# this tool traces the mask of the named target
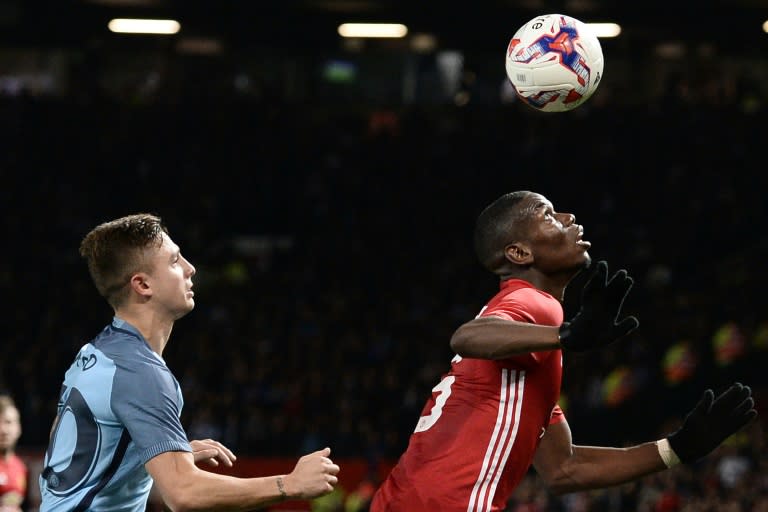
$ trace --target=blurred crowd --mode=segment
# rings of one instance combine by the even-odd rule
[[[96,292],[76,251],[80,240],[94,224],[143,210],[161,215],[187,258],[195,265],[195,310],[177,323],[164,357],[184,388],[183,422],[191,438],[218,438],[240,455],[295,456],[328,444],[336,457],[362,457],[374,463],[395,459],[403,451],[427,397],[452,358],[447,341],[455,328],[476,315],[498,285],[475,261],[471,244],[473,222],[482,208],[505,191],[531,189],[551,198],[557,210],[573,212],[593,245],[592,256],[628,270],[637,281],[625,310],[639,317],[642,326],[625,341],[598,353],[566,356],[562,403],[577,444],[621,445],[658,438],[674,429],[708,386],[717,390],[736,379],[753,387],[761,419],[710,460],[612,490],[553,498],[533,475],[518,491],[510,510],[765,511],[768,492],[766,442],[768,331],[765,262],[768,256],[764,109],[719,101],[684,101],[678,90],[654,104],[617,107],[596,100],[569,114],[541,115],[518,103],[490,106],[334,106],[239,98],[134,104],[108,100],[73,101],[20,96],[1,99],[0,204],[4,247],[0,281],[4,302],[0,388],[15,397],[24,424],[20,446],[35,451],[45,447],[63,374],[77,351],[109,321],[112,312]]]

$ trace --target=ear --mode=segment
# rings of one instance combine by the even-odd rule
[[[129,283],[132,290],[136,293],[143,297],[148,298],[152,296],[152,290],[149,283],[149,275],[143,272],[139,272],[132,275]]]
[[[506,246],[504,250],[504,255],[506,260],[517,265],[528,265],[533,262],[534,258],[529,246],[523,242],[515,242]]]

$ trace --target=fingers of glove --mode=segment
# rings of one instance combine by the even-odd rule
[[[740,383],[736,382],[729,388],[716,398],[713,405],[713,409],[717,411],[724,410],[731,410],[746,399],[751,396],[751,388],[744,386]]]
[[[629,276],[627,274],[625,270],[621,270],[615,274],[607,284],[607,296],[612,304],[616,304],[620,307],[634,284],[634,280]]]
[[[615,324],[612,330],[612,335],[613,339],[618,339],[622,337],[627,335],[634,330],[639,326],[639,320],[633,316],[629,316],[620,321],[618,324]]]
[[[695,418],[700,417],[709,413],[712,407],[712,404],[714,400],[714,394],[711,389],[707,389],[700,400],[694,408],[688,415],[688,418]]]
[[[732,410],[732,416],[736,417],[740,417],[744,416],[749,415],[750,411],[754,410],[754,407],[755,403],[753,398],[749,397],[736,406]],[[757,412],[755,409],[755,414]]]
[[[729,435],[737,431],[757,416],[757,412],[754,408],[754,400],[751,396],[751,388],[744,386],[739,383],[736,383],[727,390],[716,398],[713,404],[710,415],[712,424],[721,424],[725,432]]]
[[[723,437],[724,439],[737,432],[756,418],[758,414],[756,410],[752,408],[755,403],[750,403],[747,407],[744,403],[738,407],[741,409],[743,404],[745,408],[744,411],[731,417],[727,425],[724,425],[724,433]]]
[[[594,276],[598,268],[598,264],[601,262],[604,262],[604,259],[596,262],[592,261],[588,262],[584,268],[575,276],[573,280],[575,281],[580,279],[582,286]]]
[[[571,317],[578,311],[581,306],[584,288],[586,284],[594,274],[596,268],[595,264],[590,263],[579,271],[570,279],[565,288],[563,295],[563,306],[567,317]]]
[[[627,272],[625,269],[620,269],[620,270],[616,272],[612,275],[608,281],[609,288],[611,284],[615,282],[619,282],[622,281],[628,277]]]
[[[607,272],[608,270],[606,261],[601,260],[594,264],[595,269],[593,274],[584,287],[583,295],[587,297],[607,287]]]

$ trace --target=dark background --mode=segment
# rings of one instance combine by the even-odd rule
[[[0,1],[0,203],[3,241],[0,385],[19,401],[25,430],[20,443],[26,450],[44,450],[61,380],[75,353],[109,321],[111,311],[94,290],[77,250],[80,239],[96,223],[143,210],[162,215],[187,258],[196,266],[196,309],[177,324],[164,357],[182,384],[186,402],[182,419],[192,438],[217,437],[241,455],[295,456],[328,444],[338,456],[390,461],[403,452],[427,396],[453,357],[447,344],[453,330],[476,314],[498,285],[475,261],[470,242],[475,217],[487,203],[505,192],[522,189],[539,191],[582,223],[594,257],[628,270],[637,282],[625,309],[640,318],[641,327],[624,342],[598,353],[567,357],[562,401],[578,444],[620,445],[654,439],[671,431],[707,386],[718,389],[737,379],[753,387],[761,410],[766,406],[768,335],[765,264],[768,254],[765,164],[768,36],[760,27],[768,18],[768,2],[485,1],[459,4],[408,2],[174,2],[117,0],[100,2]],[[527,19],[546,12],[562,12],[586,21],[615,21],[625,28],[620,38],[601,41],[606,59],[604,81],[586,105],[566,114],[541,114],[514,100],[505,81],[502,55],[509,38]],[[738,506],[757,511],[767,498],[764,422],[763,418],[733,443],[751,468]],[[408,24],[412,36],[400,41],[341,41],[335,27],[343,21],[392,21]],[[130,16],[177,17],[183,28],[176,36],[118,36],[105,29],[109,18]],[[680,383],[665,379],[664,355],[684,341],[697,360]],[[716,457],[698,473],[678,479],[681,494],[704,495],[689,482],[709,482],[721,459]],[[432,34],[434,48],[414,49],[414,33]],[[729,341],[730,359],[720,361],[715,338]],[[714,477],[716,488],[727,502],[736,492]],[[458,61],[453,80],[444,64]]]

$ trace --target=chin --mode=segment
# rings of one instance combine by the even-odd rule
[[[183,317],[194,309],[195,305],[194,300],[190,299],[184,308],[179,310],[176,314],[173,320],[177,320]]]

